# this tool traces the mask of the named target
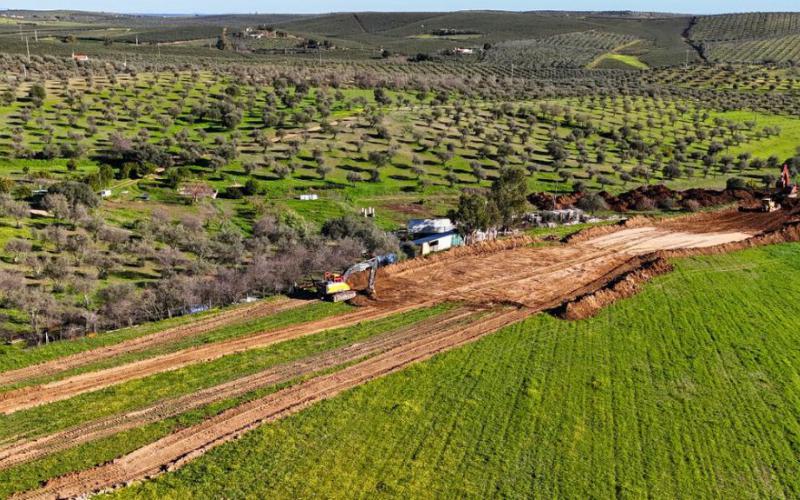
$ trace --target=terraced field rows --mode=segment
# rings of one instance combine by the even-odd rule
[[[422,325],[414,325],[378,335],[365,341],[271,368],[253,375],[236,379],[230,382],[179,397],[160,401],[155,404],[121,415],[116,415],[80,425],[37,439],[19,441],[0,447],[0,469],[11,467],[90,441],[121,432],[125,430],[168,418],[211,403],[244,395],[257,389],[280,384],[305,375],[326,370],[397,347],[424,336],[428,336],[443,330],[450,330],[474,321],[482,315],[470,309],[457,309],[449,313],[437,317]]]
[[[176,370],[195,363],[207,362],[228,355],[270,345],[303,336],[310,335],[335,327],[342,327],[380,318],[422,306],[414,305],[394,308],[366,308],[344,315],[257,334],[216,343],[208,344],[154,357],[148,358],[99,371],[85,373],[39,386],[31,386],[0,393],[0,413],[7,414],[44,404],[62,400],[131,380],[142,378],[152,374]]]
[[[472,341],[529,315],[529,311],[512,309],[492,316],[466,328],[458,328],[439,334],[425,336],[362,362],[331,374],[321,376],[225,412],[202,423],[170,435],[106,465],[50,481],[42,489],[18,495],[17,498],[42,498],[79,496],[89,492],[101,491],[144,477],[150,477],[181,465],[263,423],[295,413],[318,401],[329,398],[372,379],[397,371],[409,364],[425,360],[440,352]]]
[[[0,386],[9,385],[48,375],[51,375],[122,354],[141,351],[156,346],[208,332],[223,326],[254,319],[288,310],[307,304],[306,301],[284,298],[273,301],[259,302],[251,306],[235,308],[197,321],[105,347],[58,358],[50,362],[36,364],[15,370],[0,372]]]

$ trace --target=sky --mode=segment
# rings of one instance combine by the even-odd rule
[[[662,0],[613,2],[608,0],[574,0],[567,2],[556,0],[531,1],[521,0],[399,0],[304,0],[300,2],[290,2],[239,0],[216,1],[208,0],[130,0],[118,3],[104,0],[8,0],[0,4],[0,9],[27,9],[44,10],[61,9],[133,13],[173,13],[196,14],[229,13],[309,13],[375,11],[441,11],[489,9],[518,11],[525,10],[624,10],[707,14],[733,12],[772,11],[800,11],[800,4],[795,0],[747,0],[743,1],[705,0]]]

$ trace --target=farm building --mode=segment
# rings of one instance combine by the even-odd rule
[[[450,231],[443,233],[438,233],[427,235],[412,241],[415,246],[419,247],[419,255],[426,255],[435,252],[443,251],[456,246],[462,246],[464,242],[461,236],[455,231]]]
[[[456,232],[454,224],[449,218],[441,218],[437,219],[413,219],[408,222],[407,228],[409,236],[412,238],[412,244],[418,247],[418,253],[421,255],[426,255],[433,252],[443,251],[455,246],[462,246],[464,242],[460,235]]]
[[[407,226],[408,234],[413,237],[451,232],[456,228],[449,218],[439,218],[437,219],[412,219],[408,221]]]

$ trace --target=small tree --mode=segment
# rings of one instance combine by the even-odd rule
[[[589,193],[581,198],[578,203],[578,207],[589,212],[594,213],[599,210],[607,210],[608,206],[605,200],[597,193]]]
[[[67,197],[59,193],[52,193],[45,196],[43,200],[43,207],[52,214],[54,218],[63,220],[68,218],[70,213],[70,205]]]
[[[502,227],[506,229],[510,227],[514,219],[525,211],[528,206],[526,195],[527,195],[527,177],[524,170],[519,167],[508,167],[501,170],[500,174],[496,180],[492,183],[490,195],[491,200],[497,208]]]
[[[484,231],[497,224],[500,215],[492,200],[481,194],[477,193],[462,193],[457,208],[449,212],[450,218],[456,223],[459,233],[469,240],[479,231]]]
[[[47,94],[46,89],[41,83],[36,83],[31,86],[28,95],[31,101],[36,107],[40,107],[43,103],[46,98]]]

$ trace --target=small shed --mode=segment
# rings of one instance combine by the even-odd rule
[[[435,252],[443,251],[458,246],[462,246],[464,242],[461,236],[455,231],[450,231],[448,232],[428,235],[412,241],[413,244],[419,247],[419,255],[426,255]]]

